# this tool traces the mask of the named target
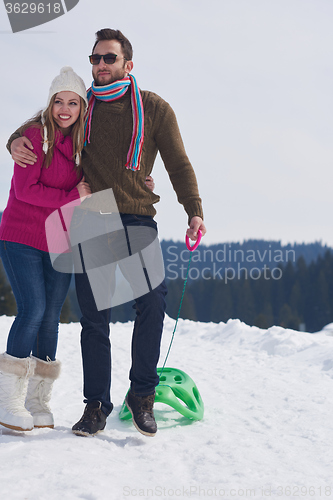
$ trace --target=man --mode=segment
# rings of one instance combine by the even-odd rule
[[[188,214],[189,226],[186,234],[193,240],[197,239],[199,229],[204,236],[206,230],[203,220],[203,213],[194,171],[185,152],[175,115],[169,104],[152,92],[140,91],[133,76],[132,47],[128,39],[118,30],[102,29],[96,33],[96,40],[90,57],[94,82],[89,96],[89,105],[82,162],[85,179],[94,193],[112,188],[124,228],[140,226],[157,230],[153,217],[156,212],[153,206],[160,198],[146,187],[145,181],[152,171],[157,152],[159,151],[179,200]],[[76,274],[76,290],[82,314],[81,322],[82,328],[81,338],[84,378],[84,393],[86,406],[82,417],[73,427],[73,433],[80,435],[94,435],[105,427],[107,417],[113,409],[110,397],[111,375],[111,360],[109,335],[110,309],[97,310],[87,273]],[[160,383],[156,370],[160,352],[160,344],[164,320],[166,287],[164,280],[158,286],[136,299],[136,319],[134,325],[132,341],[132,364],[130,372],[131,387],[126,397],[126,403],[132,414],[134,426],[144,435],[155,436],[157,429],[153,411],[155,388]],[[26,139],[20,138],[13,142],[11,151],[14,160],[21,164],[33,162],[33,154]],[[101,212],[100,217],[107,217],[107,212]],[[113,96],[119,89],[120,95]]]

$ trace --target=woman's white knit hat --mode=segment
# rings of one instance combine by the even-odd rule
[[[86,110],[88,106],[87,93],[86,88],[84,82],[74,71],[71,67],[65,66],[60,70],[60,74],[54,78],[52,82],[50,87],[49,94],[46,107],[41,115],[41,119],[44,130],[44,134],[43,149],[44,153],[47,154],[48,148],[48,144],[47,129],[45,125],[45,119],[44,114],[50,103],[52,97],[56,94],[63,91],[69,91],[73,92],[77,94],[84,99]],[[78,166],[80,162],[80,158],[81,154],[77,154],[75,160]]]
[[[60,70],[60,74],[54,78],[52,82],[50,87],[48,99],[46,107],[48,107],[52,97],[56,94],[62,91],[70,91],[74,92],[83,98],[87,107],[88,106],[87,93],[86,88],[84,82],[74,71],[70,66],[65,66]]]

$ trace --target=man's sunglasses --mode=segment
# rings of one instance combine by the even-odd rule
[[[111,65],[115,63],[117,56],[118,55],[111,53],[107,53],[109,54],[101,55],[97,54],[93,54],[89,56],[90,63],[93,65],[97,65],[101,62],[100,61],[102,57],[105,63],[106,64]]]

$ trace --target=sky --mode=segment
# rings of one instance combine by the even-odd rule
[[[0,44],[4,69],[0,84],[2,100],[0,135],[0,210],[5,209],[14,164],[5,147],[8,137],[21,124],[45,105],[50,84],[62,66],[71,65],[89,87],[91,83],[91,67],[88,60],[97,30],[107,27],[119,29],[131,40],[134,50],[134,73],[141,89],[154,91],[170,103],[176,113],[186,150],[197,175],[207,231],[204,244],[242,241],[248,239],[280,240],[284,243],[321,241],[333,247],[332,215],[333,111],[333,56],[333,3],[329,0],[194,0],[127,0],[121,3],[110,0],[80,0],[76,7],[54,21],[19,33],[12,34],[4,5],[0,4]],[[161,197],[156,218],[161,239],[184,240],[187,224],[187,216],[176,198],[161,160],[157,158],[153,174],[156,185],[155,190]]]

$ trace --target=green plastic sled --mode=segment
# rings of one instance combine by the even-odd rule
[[[155,402],[159,402],[167,404],[184,416],[193,420],[202,420],[204,413],[204,405],[199,392],[193,380],[184,372],[178,369],[172,368],[164,368],[163,373],[161,368],[157,368],[157,374],[161,373],[159,385],[156,388]],[[122,407],[119,414],[119,418],[123,420],[130,419],[132,416],[124,400]]]

